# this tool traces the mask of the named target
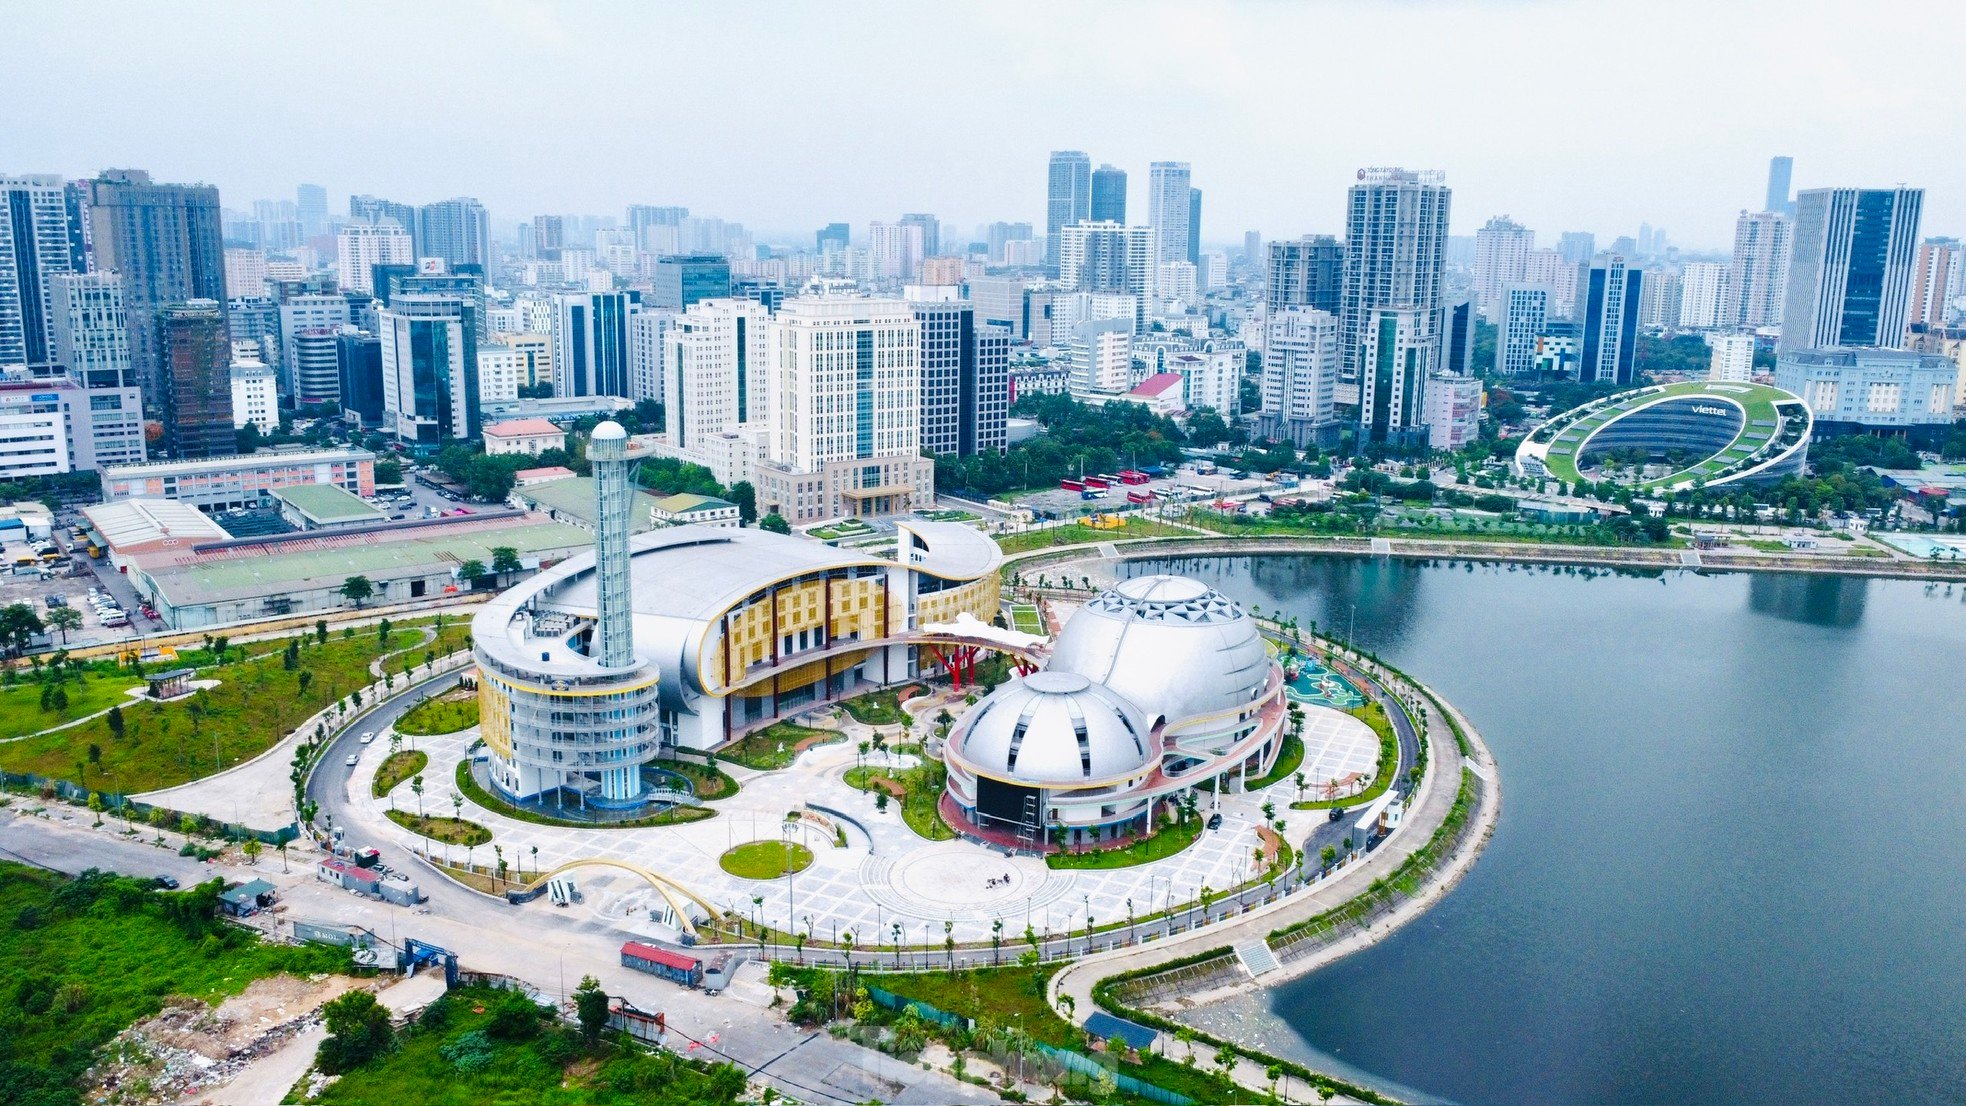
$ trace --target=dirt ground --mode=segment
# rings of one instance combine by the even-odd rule
[[[316,1021],[315,1011],[324,1003],[363,984],[348,976],[324,975],[305,978],[285,975],[253,981],[242,994],[227,999],[215,1008],[188,998],[171,998],[158,1014],[129,1028],[107,1045],[104,1060],[90,1071],[86,1102],[130,1104],[171,1102],[197,1093],[202,1087],[226,1081],[257,1058],[278,1047]]]

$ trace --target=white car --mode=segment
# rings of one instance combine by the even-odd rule
[[[360,743],[365,746],[369,744],[375,739],[376,735],[374,732],[365,732],[360,739]]]
[[[359,759],[357,754],[351,754],[346,758],[345,765],[352,768],[357,765]]]

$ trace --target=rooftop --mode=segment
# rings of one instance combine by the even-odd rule
[[[1725,471],[1753,458],[1763,457],[1749,468],[1754,470],[1781,458],[1764,458],[1764,451],[1783,439],[1785,424],[1798,414],[1803,420],[1801,440],[1806,443],[1811,418],[1799,397],[1777,387],[1745,382],[1698,380],[1642,388],[1612,396],[1560,413],[1529,434],[1518,449],[1518,464],[1526,457],[1536,456],[1554,478],[1571,483],[1584,479],[1576,463],[1591,438],[1603,427],[1660,403],[1705,400],[1739,409],[1743,421],[1738,433],[1726,447],[1688,467],[1642,484],[1645,489],[1675,488],[1701,481],[1712,483],[1724,476],[1736,480],[1751,473],[1737,472],[1730,475]]]
[[[1149,377],[1139,385],[1127,393],[1128,395],[1143,396],[1157,396],[1182,386],[1184,379],[1179,373],[1159,373]]]
[[[564,429],[544,418],[521,418],[496,423],[486,426],[483,430],[483,435],[495,437],[516,437],[564,434]]]
[[[737,505],[719,498],[687,493],[683,493],[662,498],[656,500],[654,506],[668,514],[675,515],[697,512],[718,511],[736,509]]]
[[[101,471],[104,480],[153,478],[164,475],[230,471],[258,468],[289,467],[324,463],[374,461],[376,456],[367,450],[356,448],[311,450],[265,450],[229,457],[195,460],[159,460],[104,467]]]
[[[274,490],[271,494],[292,506],[305,517],[317,523],[334,523],[360,521],[377,521],[384,518],[383,513],[360,498],[338,486],[329,484],[300,484]]]
[[[532,504],[537,509],[589,529],[597,525],[597,496],[594,477],[569,476],[515,488],[513,498]],[[654,528],[649,509],[660,501],[646,490],[638,489],[630,510],[631,533],[641,533]]]
[[[82,512],[96,532],[115,550],[169,540],[180,541],[188,547],[199,542],[228,539],[232,536],[214,521],[191,505],[180,501],[140,497],[83,507]]]

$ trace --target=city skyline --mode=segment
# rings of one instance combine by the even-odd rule
[[[1707,10],[1687,3],[1614,11],[1552,4],[1415,3],[1388,9],[1140,6],[1127,21],[1102,21],[1098,7],[1046,9],[1056,34],[1030,36],[1013,9],[780,8],[745,27],[744,74],[719,112],[646,115],[637,108],[729,76],[726,52],[675,50],[662,68],[629,63],[646,44],[704,38],[727,12],[711,7],[429,7],[390,14],[389,25],[425,44],[419,78],[393,70],[386,50],[335,60],[350,87],[403,87],[428,103],[453,105],[442,129],[418,125],[419,113],[325,113],[306,82],[262,82],[253,66],[219,67],[191,81],[167,67],[215,24],[225,26],[236,57],[272,56],[334,41],[363,20],[354,8],[301,11],[276,24],[221,5],[190,21],[132,6],[81,29],[76,11],[33,8],[14,14],[24,56],[0,80],[17,104],[59,87],[63,110],[9,120],[15,170],[85,178],[107,167],[144,166],[160,180],[216,183],[232,209],[290,196],[301,181],[325,185],[333,211],[353,192],[427,204],[466,194],[482,199],[501,229],[545,211],[617,215],[630,203],[675,204],[746,223],[771,240],[808,239],[814,227],[931,210],[963,236],[978,223],[1044,219],[1041,167],[1053,149],[1081,149],[1145,185],[1152,160],[1188,161],[1209,194],[1204,240],[1218,246],[1256,228],[1268,239],[1342,230],[1338,191],[1364,165],[1442,168],[1457,191],[1455,235],[1469,235],[1493,214],[1510,213],[1549,246],[1564,229],[1629,234],[1644,220],[1690,249],[1725,249],[1736,213],[1760,206],[1770,154],[1793,156],[1796,189],[1944,181],[1951,155],[1929,136],[1958,131],[1966,109],[1930,68],[1892,64],[1904,4],[1867,5],[1861,20],[1834,17],[1847,3]],[[1267,124],[1249,105],[1286,100],[1297,69],[1259,64],[1258,44],[1294,35],[1320,41],[1401,38],[1417,62],[1448,67],[1461,91],[1441,98],[1434,82],[1377,87],[1371,112],[1328,114],[1302,135]],[[1483,64],[1502,52],[1625,68],[1642,77],[1623,101],[1549,96],[1546,67]],[[971,79],[941,85],[920,80],[920,66],[860,67],[856,83],[815,75],[808,43],[823,39],[861,42],[872,54],[957,64]],[[885,127],[880,103],[1025,118],[1006,141],[980,142],[956,128]],[[1536,115],[1536,157],[1518,157],[1493,140],[1510,115]],[[1369,78],[1374,61],[1334,51],[1320,78],[1337,88]],[[1928,39],[1966,28],[1959,11],[1918,8],[1915,19]],[[1966,217],[1966,200],[1935,192],[1925,223],[1939,229]],[[512,72],[549,72],[565,62],[588,75],[581,83],[513,81]],[[766,169],[790,154],[802,168],[799,188]],[[1760,42],[1717,63],[1710,42]],[[1077,52],[1069,44],[1097,30],[1103,49]],[[824,117],[832,139],[815,143],[811,123]],[[142,98],[110,93],[136,83]]]

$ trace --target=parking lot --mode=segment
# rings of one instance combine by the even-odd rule
[[[1086,499],[1081,492],[1057,488],[1031,493],[1019,498],[1017,502],[1037,513],[1039,517],[1069,518],[1091,513],[1116,511],[1168,503],[1193,502],[1255,492],[1271,486],[1266,474],[1250,473],[1239,479],[1226,470],[1205,474],[1185,467],[1170,474],[1139,484],[1114,483],[1101,498]],[[1155,496],[1153,504],[1129,503],[1128,493],[1142,493]]]

